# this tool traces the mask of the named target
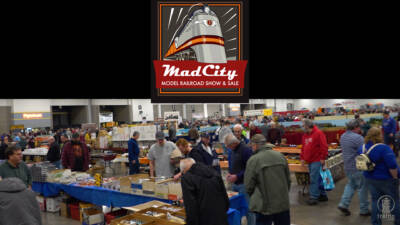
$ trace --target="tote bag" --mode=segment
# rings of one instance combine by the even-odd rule
[[[330,191],[334,189],[335,187],[334,181],[331,173],[329,169],[325,169],[324,171],[321,167],[320,172],[320,174],[322,178],[323,182],[324,189],[327,191]]]

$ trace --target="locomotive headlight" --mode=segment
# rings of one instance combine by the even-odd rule
[[[212,20],[204,20],[202,21],[204,25],[208,27],[212,27],[216,26],[216,21]]]

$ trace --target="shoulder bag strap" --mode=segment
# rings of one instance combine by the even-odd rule
[[[379,143],[374,145],[368,150],[369,151],[365,154],[369,155],[369,154],[376,146],[381,145]],[[365,144],[364,147],[365,149]]]

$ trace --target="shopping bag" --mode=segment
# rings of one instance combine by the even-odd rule
[[[321,175],[324,187],[324,188],[326,191],[330,191],[334,189],[335,187],[334,181],[330,170],[328,169],[323,170],[321,167],[320,171],[320,175]]]

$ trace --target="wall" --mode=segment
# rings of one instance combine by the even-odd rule
[[[92,99],[92,105],[127,105],[129,104],[129,100],[127,99]]]
[[[12,100],[10,99],[0,99],[0,106],[12,106]]]
[[[217,111],[219,116],[220,115],[222,114],[222,109],[221,105],[223,104],[207,104],[208,117],[209,116],[214,116],[214,115]]]
[[[87,99],[51,99],[50,102],[51,106],[87,106],[89,104],[89,100]]]
[[[51,101],[48,99],[15,99],[11,101],[11,110],[12,114],[11,115],[13,125],[19,125],[23,124],[27,128],[51,127],[52,123],[51,107],[50,105]],[[23,113],[29,113],[32,112],[38,112],[43,113],[43,119],[28,119],[30,120],[23,119]]]
[[[50,100],[48,99],[16,99],[12,101],[12,112],[16,113],[17,112],[51,112],[50,104]]]
[[[132,122],[129,119],[129,108],[130,106],[126,105],[128,106],[114,106],[114,111],[113,118],[114,116],[114,121],[122,121],[128,123]]]
[[[0,106],[0,134],[7,133],[9,132],[11,124],[11,107],[9,106]]]
[[[77,107],[73,107],[71,113],[71,124],[74,125],[80,125],[88,122],[88,113],[87,106],[75,106]]]
[[[96,123],[98,127],[100,125],[99,122],[99,116],[100,110],[100,106],[96,105],[92,105],[91,108],[92,119],[92,123]]]

